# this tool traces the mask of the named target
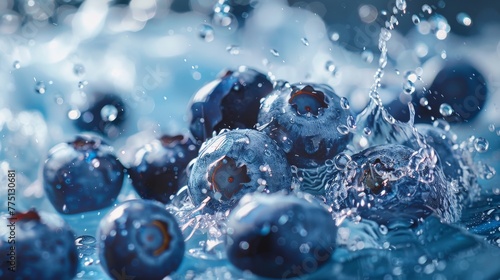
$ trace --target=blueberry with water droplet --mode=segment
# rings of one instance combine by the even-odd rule
[[[253,128],[256,123],[261,99],[269,94],[272,90],[272,84],[268,78],[263,74],[253,69],[241,66],[235,71],[231,70],[225,71],[218,79],[211,82],[200,89],[193,97],[189,105],[190,111],[190,130],[195,139],[200,143],[211,137],[213,133],[225,128]]]
[[[336,129],[340,125],[347,125],[349,117],[353,115],[346,103],[327,85],[319,84],[294,84],[289,87],[284,87],[277,89],[263,101],[259,115],[259,124],[264,132],[277,142],[287,155],[288,160],[291,164],[301,168],[312,168],[323,164],[325,160],[331,158],[344,149],[352,137],[351,133],[343,134]]]
[[[26,212],[17,212],[12,215],[0,217],[0,222],[2,229],[0,236],[0,253],[4,259],[0,264],[0,279],[38,279],[42,280],[57,279],[72,279],[76,276],[78,265],[78,255],[74,240],[73,233],[67,224],[57,215],[45,213],[40,213],[33,209]],[[13,267],[15,271],[8,269]]]
[[[43,167],[44,190],[49,200],[58,212],[66,214],[72,214],[101,209],[109,206],[114,203],[122,187],[124,176],[124,168],[113,152],[113,148],[104,142],[100,137],[86,134],[76,136],[74,141],[61,143],[53,147],[50,151]]]
[[[147,200],[129,200],[117,206],[101,220],[97,234],[98,250],[102,266],[109,276],[118,279],[122,274],[137,279],[163,279],[177,269],[182,262],[185,248],[184,238],[175,217],[166,210],[161,203]]]
[[[200,149],[199,154],[191,169],[188,182],[189,194],[194,204],[198,206],[210,196],[210,200],[207,204],[209,211],[222,211],[232,208],[243,195],[250,192],[275,192],[282,189],[291,189],[291,170],[284,153],[273,140],[263,133],[255,130],[247,129],[239,129],[237,130],[225,131],[205,142]]]
[[[329,212],[309,195],[303,196],[285,195],[281,193],[267,195],[257,194],[249,194],[244,196],[229,216],[227,226],[226,250],[229,261],[235,266],[242,270],[247,270],[259,276],[283,279],[295,277],[301,277],[316,271],[329,261],[336,245],[336,236],[337,228]]]
[[[419,220],[435,213],[448,222],[456,221],[460,211],[455,193],[447,183],[441,168],[433,158],[426,158],[407,146],[388,144],[371,147],[352,156],[352,164],[348,164],[343,170],[335,171],[332,175],[332,182],[327,188],[327,199],[336,211],[344,209],[356,208],[356,212],[363,218],[375,221],[381,224],[389,225],[402,222],[411,225],[417,224]]]
[[[135,162],[127,169],[135,189],[140,196],[145,199],[152,199],[157,200],[163,203],[169,203],[170,197],[176,193],[178,189],[187,183],[187,178],[185,170],[189,162],[198,155],[198,146],[188,137],[181,135],[170,136],[165,135],[142,147],[136,153]]]
[[[443,118],[449,122],[466,122],[474,119],[482,110],[486,102],[488,90],[485,78],[473,65],[465,61],[453,61],[445,65],[439,72],[433,81],[428,91],[418,94],[413,94],[414,99],[413,101],[416,111],[416,121],[423,122],[429,122],[435,119]],[[419,101],[423,96],[427,99],[430,110],[419,105]],[[445,103],[449,105],[441,105]]]
[[[127,112],[125,103],[120,96],[113,94],[102,94],[98,93],[90,97],[91,99],[88,103],[84,104],[77,109],[80,111],[79,117],[74,119],[73,122],[80,130],[95,132],[108,137],[113,138],[119,136],[123,129],[123,126],[127,118],[126,114]]]

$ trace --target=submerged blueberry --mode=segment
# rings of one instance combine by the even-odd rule
[[[227,245],[226,250],[229,261],[241,270],[248,270],[257,275],[267,277],[280,279],[305,276],[305,274],[312,273],[329,261],[336,245],[337,228],[330,213],[323,207],[309,196],[302,198],[292,195],[285,195],[280,193],[265,195],[255,193],[244,196],[228,218],[227,231]]]
[[[279,87],[263,101],[258,120],[263,131],[276,141],[285,152],[290,163],[300,168],[310,168],[322,165],[324,161],[331,158],[345,148],[352,136],[348,131],[348,121],[354,122],[351,110],[342,108],[340,99],[329,86],[321,84],[293,84],[293,85]]]
[[[68,214],[72,214],[101,209],[110,205],[114,202],[120,191],[123,183],[124,175],[124,168],[113,152],[113,148],[107,144],[99,137],[91,135],[84,134],[76,136],[75,141],[64,143],[60,143],[51,149],[43,167],[44,189],[49,200],[58,212]]]
[[[447,64],[441,69],[433,81],[428,91],[422,95],[414,94],[416,111],[416,121],[429,122],[435,119],[444,117],[440,110],[443,103],[450,105],[453,112],[449,117],[445,114],[444,119],[450,122],[464,122],[474,119],[481,111],[486,101],[488,91],[486,81],[483,75],[473,66],[469,63],[464,61],[456,61]],[[427,100],[428,107],[419,105],[419,99],[423,97]]]
[[[8,218],[5,216],[0,219],[3,234],[0,234],[0,253],[4,259],[0,264],[0,279],[37,279],[43,280],[60,279],[72,279],[76,276],[78,265],[78,256],[73,233],[60,217],[43,213],[39,213],[33,209],[27,212],[18,212]]]
[[[183,259],[185,245],[182,233],[174,217],[158,202],[143,200],[129,200],[119,205],[106,215],[100,222],[98,233],[98,248],[101,264],[106,272],[115,279],[120,279],[119,277],[124,275],[136,279],[163,279],[178,268]]]
[[[231,70],[226,71],[220,78],[204,86],[193,96],[190,106],[190,130],[195,139],[200,143],[211,137],[214,132],[218,132],[225,128],[233,129],[236,128],[253,128],[256,123],[261,99],[269,94],[272,90],[272,84],[265,75],[253,69],[242,66],[235,71]]]
[[[415,151],[405,146],[399,145],[380,145],[371,147],[352,156],[352,160],[347,165],[345,169],[334,172],[332,182],[327,188],[327,197],[337,211],[354,208],[361,217],[375,221],[381,224],[388,224],[401,222],[416,223],[421,219],[435,213],[448,221],[455,221],[459,214],[455,192],[446,181],[433,150],[423,150]]]
[[[137,192],[142,198],[149,199],[154,199],[164,203],[168,203],[171,196],[177,192],[179,188],[187,183],[187,178],[185,170],[189,162],[196,157],[198,148],[190,138],[181,135],[171,136],[164,135],[160,138],[142,147],[136,154],[136,160],[128,170],[134,187]]]
[[[210,196],[210,200],[207,205],[212,210],[224,210],[233,207],[236,203],[245,193],[254,192],[275,192],[282,189],[289,189],[291,185],[291,174],[290,167],[283,152],[272,139],[263,133],[255,130],[247,129],[241,129],[230,131],[225,131],[204,143],[192,167],[188,181],[189,193],[195,205],[199,205]]]
[[[126,112],[127,112],[125,104],[121,97],[115,94],[96,94],[90,97],[92,98],[90,102],[79,108],[80,112],[80,116],[74,121],[75,126],[84,131],[89,131],[98,133],[111,138],[117,137],[122,131],[124,123],[126,119]]]

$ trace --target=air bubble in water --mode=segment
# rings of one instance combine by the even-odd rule
[[[412,14],[412,22],[416,25],[420,23],[420,17],[419,19],[418,15],[414,14],[413,16]]]
[[[344,153],[338,153],[333,159],[335,167],[339,170],[344,170],[349,162],[351,161],[351,157],[348,155]]]
[[[117,117],[118,115],[118,111],[116,107],[112,105],[106,105],[101,109],[100,113],[101,117],[104,121],[108,121],[110,122],[114,121]]]
[[[229,54],[234,55],[238,55],[240,52],[240,48],[238,46],[234,45],[228,45],[230,46],[226,47],[226,52],[227,50]]]
[[[278,57],[280,56],[279,52],[275,49],[270,49],[270,52],[273,56]]]
[[[35,87],[35,91],[39,94],[44,94],[46,91],[46,86],[44,82],[42,81],[38,81],[37,83],[36,81]]]
[[[433,13],[432,12],[432,8],[427,4],[424,4],[422,7],[422,12],[429,14]]]
[[[490,124],[488,127],[488,128],[490,132],[494,132],[495,130],[495,125],[494,124]]]
[[[374,56],[372,52],[368,50],[366,50],[362,52],[361,56],[364,61],[368,63],[372,63],[372,62],[374,58]]]
[[[78,83],[78,87],[79,89],[83,89],[88,83],[87,81],[83,80],[84,81],[79,81]]]
[[[327,61],[325,65],[325,68],[328,72],[333,73],[335,72],[336,67],[334,63],[332,62],[334,61]]]
[[[457,15],[457,19],[458,23],[459,23],[465,26],[470,26],[472,23],[471,17],[467,14],[462,12]]]
[[[413,82],[409,80],[407,80],[403,85],[403,89],[405,94],[410,95],[415,91],[415,86]]]
[[[85,73],[85,67],[83,65],[78,63],[79,64],[75,64],[73,68],[73,73],[77,76],[83,76]]]
[[[405,77],[408,81],[412,81],[410,82],[414,83],[416,82],[418,78],[417,74],[413,71],[408,71],[405,73]]]
[[[206,24],[202,24],[199,28],[199,37],[202,39],[207,42],[210,42],[214,40],[214,30],[211,25]]]
[[[350,106],[348,99],[344,97],[341,97],[340,101],[340,105],[342,109],[347,110],[351,107]]]
[[[335,32],[333,32],[330,37],[331,40],[335,42],[339,40],[340,36],[339,33]]]
[[[446,117],[451,116],[454,112],[453,108],[448,104],[446,103],[442,103],[440,106],[439,111],[442,116]]]
[[[426,107],[424,106],[428,106],[428,102],[427,98],[423,97],[421,98],[420,98],[419,102],[421,106]]]
[[[19,61],[15,60],[17,61],[14,61],[13,66],[14,69],[20,69],[21,65]]]
[[[301,41],[305,46],[309,46],[309,42],[307,38],[303,37],[302,39],[301,37]]]
[[[489,141],[482,137],[477,137],[474,141],[474,147],[477,152],[482,153],[487,151],[489,147]]]

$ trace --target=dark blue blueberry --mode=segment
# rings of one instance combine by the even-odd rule
[[[125,276],[135,279],[162,279],[177,269],[182,262],[185,248],[184,238],[175,218],[159,202],[144,200],[131,200],[118,205],[101,220],[97,234],[98,244],[98,249],[102,267],[113,279],[120,279]]]
[[[285,195],[281,193],[267,195],[257,194],[250,194],[243,197],[236,208],[230,214],[227,225],[227,245],[226,249],[228,260],[241,270],[248,270],[257,275],[267,277],[280,279],[304,276],[317,270],[323,265],[329,261],[336,244],[337,228],[331,214],[322,206],[308,196],[301,198],[291,195]]]
[[[253,69],[242,66],[235,71],[231,70],[225,71],[223,75],[218,79],[209,83],[202,88],[193,96],[190,106],[190,130],[195,139],[200,143],[211,137],[213,133],[225,128],[233,129],[238,128],[253,128],[256,123],[261,99],[266,96],[271,92],[273,87],[267,76]]]
[[[488,89],[484,76],[473,66],[469,63],[464,61],[455,61],[447,64],[441,69],[433,81],[428,91],[421,94],[414,94],[414,103],[416,110],[416,121],[423,122],[430,122],[435,119],[443,118],[443,116],[440,112],[440,107],[444,102],[453,108],[454,112],[451,116],[444,117],[445,120],[449,122],[465,122],[474,119],[481,111],[486,101]],[[420,105],[419,100],[423,97],[427,98],[429,109]]]
[[[123,129],[123,126],[127,117],[127,109],[125,103],[120,96],[113,94],[102,94],[98,93],[92,96],[91,95],[89,102],[79,107],[80,115],[74,122],[75,126],[83,131],[88,131],[95,132],[107,137],[112,138],[119,136]]]
[[[321,84],[297,84],[287,85],[278,88],[263,101],[258,120],[262,130],[278,143],[285,152],[290,163],[300,168],[310,168],[322,165],[324,161],[331,158],[344,149],[353,136],[345,130],[345,134],[339,132],[338,127],[347,129],[349,119],[354,125],[354,118],[350,110],[342,108],[340,99],[329,86]]]
[[[113,204],[121,189],[124,177],[124,168],[113,152],[113,148],[104,142],[100,137],[91,135],[84,134],[76,136],[75,140],[71,142],[61,143],[55,146],[51,149],[43,167],[44,189],[48,198],[57,211],[61,213],[70,214],[78,213],[101,209]]]
[[[190,138],[181,135],[171,136],[165,135],[141,148],[136,154],[136,160],[128,170],[134,187],[138,194],[145,199],[153,199],[165,203],[170,202],[170,197],[176,193],[180,187],[187,183],[187,178],[185,170],[189,162],[198,155],[198,148]]]
[[[42,280],[63,279],[72,279],[76,276],[78,265],[78,256],[73,233],[59,216],[51,214],[39,213],[34,210],[21,213],[16,213],[12,216],[4,217],[0,218],[2,230],[0,236],[0,253],[2,257],[0,264],[0,279],[37,279]],[[14,266],[15,272],[9,269]]]
[[[201,148],[198,156],[191,169],[188,184],[190,197],[195,205],[199,205],[210,196],[208,208],[212,210],[225,210],[233,207],[244,194],[251,192],[275,192],[282,189],[291,189],[291,170],[284,154],[274,141],[262,132],[249,129],[239,129],[237,130],[223,132],[206,142]]]
[[[332,183],[327,188],[327,196],[336,211],[355,208],[358,214],[363,218],[373,220],[379,223],[388,225],[403,222],[410,225],[415,224],[421,219],[435,213],[448,221],[455,221],[459,214],[455,192],[446,181],[433,149],[416,151],[405,146],[399,145],[381,145],[371,147],[354,155],[344,170],[334,172]]]

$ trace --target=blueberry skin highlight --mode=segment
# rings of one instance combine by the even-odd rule
[[[389,144],[370,147],[352,156],[352,163],[347,165],[353,167],[333,172],[332,184],[327,187],[327,199],[336,211],[346,209],[357,208],[357,213],[363,218],[372,220],[385,225],[395,224],[403,222],[413,225],[417,223],[419,219],[424,218],[434,213],[451,222],[458,218],[455,192],[448,185],[445,180],[445,176],[442,172],[440,165],[435,166],[433,181],[424,181],[421,173],[411,171],[408,167],[415,151],[405,146]]]
[[[302,83],[289,85],[288,83],[278,88],[263,101],[258,118],[258,124],[264,132],[277,142],[287,155],[289,163],[300,168],[308,168],[317,167],[323,164],[325,160],[330,159],[345,148],[352,137],[351,133],[342,134],[337,130],[337,126],[347,124],[348,117],[353,115],[350,109],[343,109],[340,104],[340,99],[329,86],[322,84]]]
[[[144,200],[131,200],[118,205],[101,220],[97,234],[98,250],[102,266],[109,276],[116,279],[123,275],[137,279],[162,279],[177,269],[182,262],[185,248],[184,238],[175,218],[159,202]]]
[[[104,208],[113,204],[121,189],[124,177],[124,168],[113,152],[113,148],[104,142],[100,137],[86,134],[76,136],[74,141],[65,143],[61,143],[55,146],[51,149],[43,167],[44,189],[49,200],[57,211],[64,214],[72,214],[85,212]]]
[[[480,113],[486,101],[488,92],[486,80],[482,74],[472,65],[468,62],[464,61],[454,61],[445,65],[439,72],[433,81],[428,91],[423,94],[414,94],[414,103],[416,110],[416,121],[430,123],[433,119],[443,118],[450,123],[465,122],[472,120]],[[451,116],[443,117],[439,111],[440,107],[442,103],[446,103],[452,106],[454,112]],[[428,101],[431,111],[418,104],[421,97],[425,97]]]
[[[235,266],[242,270],[248,270],[257,275],[272,278],[283,278],[300,277],[312,273],[328,262],[335,248],[337,228],[330,213],[316,202],[311,200],[311,196],[306,196],[308,200],[291,195],[288,196],[280,193],[266,195],[255,193],[246,195],[241,199],[237,206],[231,213],[228,219],[227,230],[226,250],[229,261]]]
[[[283,152],[271,138],[259,131],[248,129],[239,129],[230,131],[225,131],[204,143],[199,152],[198,156],[192,166],[188,182],[189,194],[194,204],[199,206],[207,197],[211,197],[206,208],[217,211],[224,211],[233,207],[244,194],[251,192],[275,192],[282,189],[291,189],[291,169]]]
[[[170,196],[175,194],[179,188],[187,183],[187,178],[185,170],[189,162],[198,155],[198,146],[189,138],[181,135],[171,136],[164,135],[160,138],[145,146],[136,153],[136,160],[128,170],[133,185],[138,194],[145,199],[153,199],[165,203],[170,202]]]
[[[39,213],[34,210],[22,213],[17,213],[13,216],[16,219],[11,221],[15,223],[15,244],[9,239],[11,230],[8,226],[12,224],[9,220],[10,216],[0,217],[0,222],[3,234],[0,234],[0,253],[4,259],[0,262],[0,278],[8,280],[11,279],[27,279],[50,280],[55,279],[68,280],[73,279],[76,275],[78,267],[78,254],[74,239],[74,234],[61,218],[56,215],[43,213]],[[11,253],[10,247],[15,245],[15,260],[16,272],[9,271],[10,263],[8,262]]]
[[[257,117],[261,99],[269,94],[273,88],[272,84],[267,76],[253,69],[241,66],[236,70],[228,70],[223,72],[220,77],[201,88],[193,97],[189,105],[190,111],[189,121],[190,123],[190,131],[199,144],[212,136],[214,132],[218,133],[225,128],[229,129],[242,128],[253,128],[257,122]]]

